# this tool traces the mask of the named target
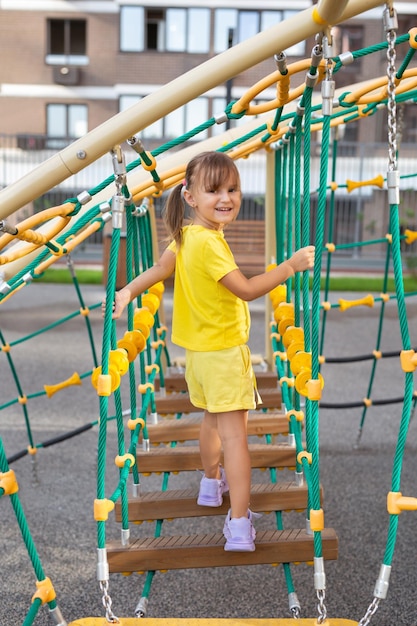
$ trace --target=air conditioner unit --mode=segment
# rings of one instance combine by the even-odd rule
[[[77,85],[79,82],[80,72],[78,67],[66,66],[55,66],[53,69],[53,79],[55,83],[63,85]]]

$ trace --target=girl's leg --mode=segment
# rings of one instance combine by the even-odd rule
[[[199,441],[200,445],[200,454],[205,476],[210,479],[220,479],[220,471],[219,467],[221,456],[222,445],[217,426],[217,414],[215,414],[205,411],[200,429],[200,437]]]
[[[231,518],[247,517],[250,500],[251,474],[251,464],[247,438],[247,427],[248,411],[241,410],[217,414],[218,435],[222,443],[224,455],[224,467],[229,487],[231,510]]]

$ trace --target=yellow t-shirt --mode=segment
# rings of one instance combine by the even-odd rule
[[[197,225],[189,225],[183,228],[183,242],[178,252],[174,241],[168,246],[176,255],[172,328],[172,342],[184,348],[196,351],[210,351],[219,350],[247,343],[249,337],[250,319],[248,304],[236,296],[219,282],[225,275],[238,268],[222,231],[211,230]]]

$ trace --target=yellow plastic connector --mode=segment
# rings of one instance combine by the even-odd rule
[[[28,404],[27,403],[27,397],[25,394],[24,396],[20,396],[18,399],[19,404],[24,405]]]
[[[317,510],[311,509],[310,510],[310,526],[312,531],[317,532],[322,531],[324,528],[324,512],[321,508]]]
[[[105,499],[94,499],[94,519],[97,521],[107,521],[109,512],[111,512],[114,508],[114,502],[108,499],[104,498]]]
[[[417,49],[417,40],[416,42],[417,36],[417,28],[415,27],[413,28],[412,28],[408,31],[409,37],[409,44],[411,48],[416,49]]]
[[[2,349],[3,352],[8,353],[10,352],[11,348],[10,344],[5,344],[7,345],[3,345],[1,349]]]
[[[29,445],[27,448],[28,454],[32,456],[36,455],[38,450],[36,447],[33,447]]]
[[[417,355],[413,349],[408,350],[402,350],[400,354],[400,360],[401,366],[404,372],[414,372],[416,368],[417,364]]]
[[[148,309],[154,316],[160,305],[160,299],[157,294],[153,293],[145,293],[142,297],[142,305]]]
[[[40,599],[43,604],[51,602],[56,598],[56,594],[54,588],[50,579],[47,576],[44,580],[40,581],[36,581],[37,590],[32,598],[32,604],[35,599]]]
[[[144,394],[146,393],[148,389],[152,391],[153,393],[154,389],[154,385],[152,383],[148,382],[146,383],[140,384],[138,385],[138,389],[139,393]]]
[[[414,243],[417,239],[417,231],[412,231],[408,229],[407,228],[404,232],[406,245],[407,244],[411,244]]]
[[[385,293],[380,293],[380,297],[382,301],[386,303],[387,302],[391,299],[390,298],[389,294]]]
[[[123,455],[117,455],[115,458],[115,463],[117,467],[122,468],[123,468],[127,460],[131,461],[130,462],[130,467],[133,467],[135,463],[135,457],[130,453],[126,453]]]
[[[403,496],[401,492],[389,492],[387,496],[387,510],[389,514],[398,515],[403,511],[407,510],[412,511],[417,510],[417,498],[413,497],[409,497]]]
[[[287,376],[284,376],[279,379],[279,382],[281,386],[285,383],[287,384],[287,386],[291,388],[294,387],[295,382],[294,379]]]
[[[374,299],[372,295],[368,293],[368,295],[360,299],[350,301],[343,299],[339,299],[340,310],[343,311],[353,307],[362,305],[370,307],[374,307]]]
[[[151,342],[151,345],[152,349],[156,350],[160,347],[165,347],[165,341],[161,339],[159,339],[159,340]]]
[[[138,417],[134,419],[132,418],[128,420],[127,425],[128,429],[133,431],[139,423],[141,425],[142,429],[145,428],[145,421],[143,418],[139,417]]]
[[[375,359],[379,359],[382,358],[382,352],[379,350],[373,350],[373,355]]]
[[[18,492],[19,488],[17,480],[15,474],[13,470],[7,470],[9,471],[0,474],[0,486],[4,491],[4,495],[12,495]]]
[[[300,410],[290,409],[292,410],[287,411],[286,416],[288,420],[289,422],[290,420],[293,415],[298,422],[303,422],[304,420],[304,412]]]
[[[325,246],[326,248],[329,253],[334,253],[336,249],[336,247],[334,243],[328,242]]]
[[[298,453],[297,458],[297,463],[301,464],[303,459],[305,458],[310,465],[312,464],[312,453],[306,451],[302,451]]]
[[[90,311],[91,310],[87,307],[82,308],[82,306],[79,310],[81,315],[85,317],[87,317],[89,315]]]
[[[319,401],[321,398],[321,393],[324,386],[324,379],[319,375],[319,379],[309,379],[305,385],[308,399],[312,401]]]
[[[145,366],[145,373],[149,374],[148,375],[155,371],[157,373],[159,373],[160,369],[159,365],[157,363],[153,363]]]
[[[74,372],[72,376],[65,380],[60,383],[53,385],[44,385],[44,389],[48,398],[49,398],[57,392],[63,389],[73,385],[82,385],[81,379],[78,373]]]

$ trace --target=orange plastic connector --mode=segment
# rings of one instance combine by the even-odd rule
[[[12,495],[18,492],[19,488],[15,474],[13,470],[7,470],[9,471],[0,474],[0,486],[4,491],[4,495]]]
[[[402,350],[400,354],[400,360],[401,366],[404,372],[414,372],[416,368],[417,364],[417,355],[414,350],[410,349],[411,350]]]
[[[135,457],[130,453],[126,453],[123,455],[117,455],[115,458],[115,463],[117,467],[122,468],[123,468],[127,460],[131,461],[130,462],[130,468],[131,466],[132,468],[135,463]]]
[[[310,510],[310,526],[312,531],[317,532],[322,531],[324,528],[324,512],[321,508],[317,510],[311,509]]]
[[[387,496],[387,510],[389,514],[399,515],[402,511],[407,510],[411,511],[413,510],[417,510],[417,498],[413,497],[408,497],[402,496],[402,492],[389,492]]]
[[[114,502],[108,499],[104,498],[105,499],[94,499],[94,519],[97,521],[107,521],[109,512],[111,512],[114,508]]]
[[[43,581],[36,581],[37,590],[32,597],[32,604],[35,599],[40,599],[43,604],[51,602],[56,599],[56,594],[50,578],[46,577]]]

